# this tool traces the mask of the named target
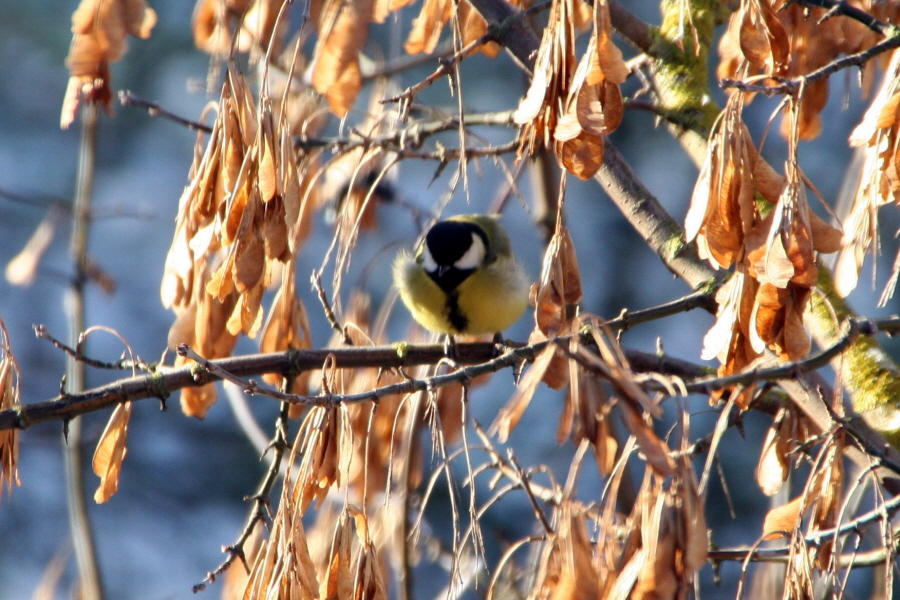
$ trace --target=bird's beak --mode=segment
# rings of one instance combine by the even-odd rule
[[[452,268],[452,266],[444,265],[439,265],[437,271],[437,277],[441,277],[448,271]]]

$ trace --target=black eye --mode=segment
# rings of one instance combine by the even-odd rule
[[[433,259],[439,265],[451,266],[460,259],[472,245],[473,234],[478,235],[482,240],[487,250],[488,241],[483,229],[471,223],[459,221],[441,221],[433,226],[426,235],[426,243]]]

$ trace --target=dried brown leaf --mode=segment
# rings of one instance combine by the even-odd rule
[[[216,402],[217,398],[216,388],[214,383],[208,383],[199,387],[182,388],[181,393],[180,403],[183,413],[187,416],[203,419],[211,406]]]
[[[565,169],[582,180],[590,179],[599,169],[603,165],[603,138],[582,131],[576,138],[555,144],[555,151],[558,159]]]
[[[561,227],[552,237],[544,256],[541,277],[532,289],[531,298],[535,308],[535,320],[538,330],[546,336],[559,335],[569,322],[568,306],[577,304],[581,301],[582,295],[580,272],[573,242],[567,228]]]
[[[98,442],[92,461],[93,472],[100,477],[100,483],[94,495],[95,503],[104,503],[117,492],[122,465],[127,452],[127,440],[128,428],[131,412],[131,401],[116,406]]]
[[[556,347],[550,343],[535,359],[533,364],[521,379],[516,391],[505,406],[501,409],[490,428],[492,432],[497,434],[500,441],[504,443],[518,423],[522,415],[527,408],[555,353]]]
[[[649,464],[655,472],[663,476],[669,476],[675,473],[675,464],[670,454],[668,446],[660,439],[635,408],[625,403],[621,405],[621,414],[625,425],[629,432],[634,436],[641,451]]]
[[[52,241],[54,236],[56,224],[61,216],[59,210],[49,210],[20,252],[10,260],[6,267],[5,274],[7,280],[10,284],[20,286],[29,286],[34,282],[40,260]]]
[[[451,16],[455,4],[450,0],[425,0],[418,16],[413,21],[411,30],[404,47],[405,51],[409,54],[416,54],[422,52],[429,53],[433,52],[439,40],[444,25]]]
[[[17,362],[11,351],[8,334],[2,319],[0,319],[0,411],[14,408],[19,405],[19,370]],[[11,495],[13,485],[20,485],[18,474],[18,462],[19,448],[18,429],[13,428],[0,431],[0,500],[5,487],[7,493]]]
[[[110,111],[112,95],[110,87],[109,63],[117,61],[122,57],[127,47],[127,35],[147,39],[156,23],[156,13],[142,0],[82,0],[72,17],[73,40],[66,61],[70,76],[61,112],[61,126],[64,130],[73,122],[79,106],[84,102],[100,104]]]
[[[338,0],[327,0],[322,15],[333,15],[333,21],[320,21],[321,33],[314,54],[312,79],[313,87],[327,98],[331,112],[340,117],[345,116],[355,102],[362,83],[359,61],[359,54],[368,36],[368,30],[374,8],[374,0],[359,0],[349,3]]]
[[[780,432],[778,425],[783,418],[783,412],[776,420],[770,428],[765,439],[756,472],[757,482],[765,495],[772,496],[778,492],[789,473],[790,461],[782,452],[782,447],[778,444]]]
[[[596,39],[597,64],[598,69],[592,70],[587,79],[589,86],[599,83],[601,79],[611,84],[623,84],[630,74],[630,70],[623,57],[622,53],[614,43],[612,37],[612,27],[608,0],[599,0],[594,3],[594,35]]]
[[[800,524],[801,512],[803,508],[804,499],[802,495],[787,503],[772,509],[768,512],[764,520],[762,531],[762,538],[768,540],[772,540],[782,538],[785,532],[789,534]]]

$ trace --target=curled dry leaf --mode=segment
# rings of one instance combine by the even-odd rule
[[[743,100],[742,95],[733,95],[729,100],[712,133],[707,153],[692,194],[691,204],[685,220],[685,234],[688,241],[696,239],[700,256],[718,268],[728,268],[741,258],[745,234],[753,224],[755,209],[753,201],[754,192],[753,177],[753,143],[742,120]]]
[[[54,207],[49,210],[23,248],[7,265],[5,272],[6,279],[11,285],[29,286],[34,282],[40,261],[53,239],[55,232],[56,225],[62,217],[62,209]]]
[[[590,372],[573,360],[568,360],[569,378],[570,383],[563,412],[557,432],[557,443],[562,444],[570,435],[576,447],[583,439],[587,439],[594,450],[596,460],[599,471],[605,477],[611,473],[615,464],[618,442],[612,433],[609,420],[613,405],[604,392],[601,379],[596,375]],[[577,343],[573,339],[572,346]]]
[[[358,508],[348,505],[344,509],[337,521],[326,566],[326,572],[322,579],[318,596],[337,600],[387,600],[389,597],[387,593],[385,565],[370,538],[367,518]],[[356,536],[354,537],[351,524],[355,524]]]
[[[771,509],[767,514],[764,520],[762,531],[762,535],[763,539],[770,540],[780,539],[786,534],[790,534],[799,525],[804,502],[803,495],[798,497],[783,505]]]
[[[241,333],[254,337],[263,326],[263,295],[275,272],[279,272],[293,291],[294,270],[285,268],[308,235],[312,206],[309,180],[300,181],[295,154],[284,111],[276,111],[265,91],[255,102],[245,79],[231,66],[228,72],[217,107],[217,116],[204,150],[198,140],[190,181],[180,200],[175,233],[166,261],[161,290],[162,303],[176,312],[176,319],[169,333],[170,346],[187,343],[206,359],[228,357]],[[282,318],[294,320],[286,324],[270,319],[266,344],[294,343],[291,331],[296,332],[301,309],[285,300],[277,307]],[[214,387],[185,391],[182,404],[189,414],[202,417],[215,398]]]
[[[408,54],[416,54],[421,52],[432,53],[438,43],[443,26],[450,17],[455,3],[451,0],[424,0],[420,13],[412,22],[412,27],[404,47]]]
[[[631,557],[632,566],[622,570],[630,574],[637,571],[631,595],[622,597],[656,600],[666,598],[676,598],[678,590],[689,589],[695,573],[705,562],[708,544],[702,498],[697,493],[689,461],[681,460],[674,480],[666,487],[661,476],[647,474],[633,510],[631,527],[639,527],[640,550]],[[623,584],[630,581],[623,579]]]
[[[100,483],[94,495],[95,503],[104,503],[115,494],[117,490],[123,461],[127,452],[127,435],[132,406],[132,402],[125,402],[115,408],[101,436],[95,451],[92,462],[92,467],[95,474],[100,477]]]
[[[494,420],[490,428],[492,433],[496,433],[503,444],[507,441],[511,432],[515,428],[528,406],[555,354],[557,348],[552,344],[548,344],[535,359],[533,363],[520,381],[516,391]]]
[[[19,370],[17,362],[11,350],[8,334],[4,323],[0,318],[0,411],[15,408],[19,403]],[[18,474],[18,456],[19,450],[18,429],[14,428],[0,431],[0,500],[5,487],[7,494],[12,494],[13,485],[20,485]]]
[[[234,47],[241,52],[253,52],[253,57],[258,58],[259,53],[265,53],[271,44],[277,49],[288,26],[286,15],[282,18],[276,33],[276,20],[283,4],[283,0],[197,0],[192,19],[192,29],[195,47],[211,54],[226,55],[232,48],[232,38],[236,33],[237,39]]]
[[[313,55],[312,76],[313,87],[321,94],[325,95],[332,113],[343,118],[354,104],[362,84],[362,80],[359,63],[360,52],[367,39],[369,25],[373,15],[374,0],[360,0],[348,3],[341,0],[325,0],[319,16],[319,27],[320,35]]]
[[[541,277],[532,289],[531,300],[535,307],[535,320],[537,329],[547,337],[564,334],[570,324],[570,307],[578,304],[582,298],[581,277],[574,245],[567,228],[559,227],[551,239],[544,256]]]
[[[571,501],[565,500],[558,510],[556,518],[557,527],[544,544],[542,553],[538,561],[536,583],[528,598],[536,600],[553,600],[598,598],[600,581],[593,559],[593,546],[588,533],[586,519],[581,508]]]
[[[662,475],[674,474],[675,464],[670,454],[668,446],[657,436],[648,420],[661,414],[661,409],[643,390],[637,383],[629,364],[617,342],[610,335],[605,335],[598,323],[594,322],[591,328],[592,335],[599,351],[599,357],[587,348],[578,348],[578,355],[582,363],[608,380],[617,394],[623,422],[628,430],[634,437],[647,462],[654,471]]]
[[[696,239],[700,255],[717,267],[727,268],[737,264],[733,277],[717,292],[718,308],[716,322],[704,338],[703,359],[719,358],[719,376],[737,373],[758,359],[769,348],[785,360],[797,360],[810,351],[810,340],[803,326],[803,317],[810,291],[818,279],[817,253],[836,251],[840,245],[840,232],[823,221],[809,207],[802,175],[796,161],[796,145],[799,139],[799,124],[792,142],[791,158],[786,162],[786,174],[783,178],[759,155],[742,120],[743,94],[733,94],[714,128],[706,158],[695,186],[685,225],[687,240]],[[753,387],[739,391],[738,405],[745,409],[753,394]],[[755,200],[756,192],[772,203],[771,207]],[[794,101],[788,111],[797,114],[799,105]]]
[[[260,337],[260,351],[264,353],[284,352],[290,349],[310,349],[312,345],[307,313],[301,299],[296,296],[293,278],[289,272],[282,275],[282,284],[277,293],[267,322]],[[304,395],[308,392],[309,371],[307,371],[294,378],[293,382],[288,387],[288,391],[293,394]],[[280,374],[264,374],[263,379],[271,385],[279,385],[283,378]],[[284,269],[293,269],[293,263],[289,263]]]
[[[515,122],[523,126],[519,156],[533,153],[538,146],[549,147],[559,118],[559,107],[564,105],[569,94],[570,85],[575,69],[575,22],[572,16],[575,9],[575,0],[555,0],[551,6],[548,23],[544,31],[536,59],[531,83],[514,116]]]
[[[332,485],[340,486],[346,475],[346,465],[342,463],[349,458],[348,435],[342,424],[345,420],[343,409],[334,407],[314,407],[308,411],[298,432],[295,444],[300,449],[301,459],[298,478],[293,490],[293,501],[297,503],[301,511],[305,512],[312,501],[316,500],[316,507],[320,506]]]
[[[109,112],[112,95],[110,84],[109,64],[122,58],[127,47],[127,36],[130,35],[144,39],[148,38],[157,20],[156,14],[144,0],[82,0],[72,17],[73,40],[66,61],[70,76],[62,107],[60,125],[65,130],[74,120],[79,106],[84,102],[103,105]]]

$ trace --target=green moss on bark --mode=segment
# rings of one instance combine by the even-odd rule
[[[869,424],[896,446],[900,440],[900,367],[880,346],[875,337],[859,336],[835,362],[835,367],[839,368],[842,381],[851,398],[854,411],[862,415]],[[845,301],[836,294],[831,273],[826,267],[820,267],[818,282],[819,291],[810,297],[807,322],[813,336],[821,347],[835,343],[840,335],[840,324],[856,315]]]

